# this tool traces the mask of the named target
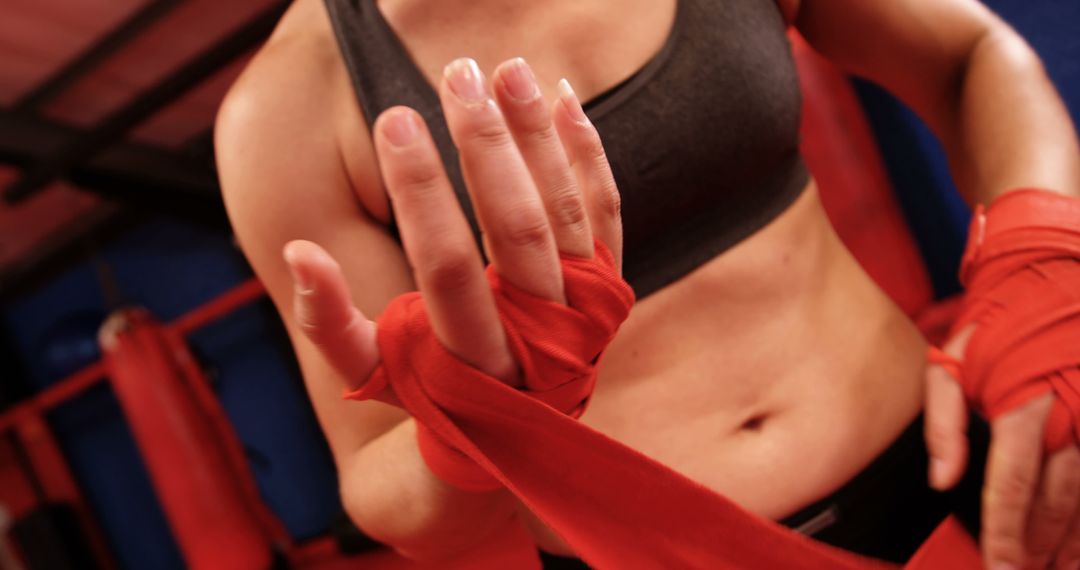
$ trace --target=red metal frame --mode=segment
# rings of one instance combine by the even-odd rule
[[[253,277],[164,326],[145,316],[134,317],[129,310],[128,321],[116,326],[143,337],[140,345],[126,354],[135,354],[142,360],[120,359],[118,367],[108,346],[103,347],[106,357],[59,381],[43,391],[0,414],[0,433],[13,432],[28,450],[35,475],[45,489],[46,499],[73,505],[90,539],[91,547],[102,568],[116,568],[105,539],[77,485],[45,420],[43,415],[108,378],[118,393],[130,424],[155,419],[155,409],[141,409],[137,398],[124,407],[124,394],[139,388],[148,371],[155,377],[155,387],[160,392],[162,376],[172,379],[167,388],[170,406],[184,405],[182,430],[197,429],[203,442],[214,441],[212,445],[197,444],[197,463],[214,462],[210,472],[220,486],[209,503],[223,499],[231,505],[216,512],[259,536],[245,551],[270,553],[270,547],[285,557],[291,567],[324,570],[361,567],[388,570],[411,568],[425,569],[388,550],[360,556],[341,555],[333,538],[325,537],[297,544],[292,541],[283,525],[261,500],[241,445],[196,359],[191,354],[182,337],[263,296],[266,289]],[[207,497],[185,493],[192,474],[192,464],[177,462],[174,452],[186,444],[169,438],[171,428],[132,426],[160,499],[170,495],[172,499],[162,501],[169,521],[179,538],[189,566],[203,568],[267,567],[267,558],[236,556],[241,547],[232,536],[227,544],[201,541],[214,538],[213,533],[199,533],[198,523],[190,523],[196,502],[208,508]],[[16,518],[38,506],[33,484],[20,467],[10,444],[0,439],[0,496]],[[478,568],[472,564],[446,566],[449,570]],[[188,544],[201,544],[184,550],[185,532]],[[117,386],[118,374],[124,387]]]
[[[86,534],[90,548],[101,565],[105,568],[117,567],[108,548],[104,534],[95,522],[91,509],[79,491],[77,484],[64,459],[58,443],[53,436],[52,432],[42,416],[37,415],[28,417],[17,425],[15,430],[26,450],[35,473],[49,501],[69,504],[73,507],[80,522],[86,530]]]
[[[102,360],[87,366],[48,387],[32,397],[11,407],[0,415],[0,433],[14,428],[23,417],[43,414],[63,403],[74,398],[106,378],[106,368]],[[257,279],[252,278],[230,289],[214,299],[179,317],[165,327],[181,335],[186,335],[224,316],[242,306],[260,298],[265,294],[265,288]]]
[[[29,454],[33,474],[26,474],[15,459],[14,450],[7,441],[0,441],[0,494],[16,518],[35,508],[38,501],[29,477],[35,476],[48,500],[72,504],[85,528],[95,555],[104,568],[116,568],[102,532],[93,519],[90,508],[81,493],[44,418],[44,414],[95,386],[117,371],[106,357],[57,382],[46,389],[0,414],[0,433],[13,433]],[[240,501],[232,510],[253,513],[252,517],[261,534],[268,537],[267,543],[284,552],[290,558],[295,549],[282,525],[259,498],[255,483],[248,471],[242,448],[209,386],[207,380],[188,350],[182,336],[206,325],[240,307],[262,297],[265,289],[257,279],[250,279],[165,326],[158,325],[150,334],[160,337],[159,365],[172,370],[181,382],[182,390],[176,393],[190,399],[189,412],[204,421],[187,423],[202,426],[214,442],[220,470],[233,482],[234,497]],[[203,567],[218,567],[228,559],[226,552],[216,552],[213,557],[205,555]],[[177,511],[168,513],[171,522],[189,505],[182,502]],[[136,376],[145,371],[138,366],[120,367]],[[144,458],[148,447],[142,446]],[[223,549],[235,553],[236,548]]]

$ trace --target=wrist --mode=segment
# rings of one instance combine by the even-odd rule
[[[1002,242],[1009,243],[1009,234],[1031,230],[1074,232],[1080,234],[1080,199],[1044,189],[1024,188],[1009,191],[999,196],[987,207],[977,205],[969,226],[969,233],[961,264],[961,281],[966,285],[970,285],[975,270],[1000,251]]]

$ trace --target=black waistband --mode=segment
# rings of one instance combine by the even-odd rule
[[[948,514],[955,514],[974,537],[979,527],[979,505],[990,430],[982,418],[973,415],[970,422],[971,459],[967,472],[959,485],[948,493],[941,493],[928,486],[929,458],[924,440],[923,419],[920,415],[895,442],[854,478],[837,491],[781,521],[785,525],[823,542],[867,556],[898,563],[906,562]]]

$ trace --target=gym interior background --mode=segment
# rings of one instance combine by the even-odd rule
[[[290,541],[303,545],[331,536],[335,548],[350,548],[333,532],[342,520],[334,469],[302,387],[297,368],[277,316],[251,279],[252,273],[233,242],[220,199],[213,162],[212,119],[226,89],[273,28],[287,4],[268,0],[80,0],[8,0],[0,9],[0,303],[0,530],[24,557],[77,567],[185,568],[185,561],[122,405],[110,383],[86,376],[69,394],[56,391],[61,382],[102,360],[97,333],[109,314],[122,307],[143,306],[162,323],[177,324],[225,293],[246,300],[186,336],[203,382],[208,385],[261,499]],[[952,189],[938,145],[912,114],[873,85],[854,80],[855,89],[874,134],[898,202],[926,266],[936,299],[957,292],[955,274],[969,213]],[[1080,114],[1080,4],[1074,0],[987,0],[989,5],[1013,24],[1038,51],[1077,121]],[[38,445],[60,452],[49,456]]]

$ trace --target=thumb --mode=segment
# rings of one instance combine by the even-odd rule
[[[364,316],[354,305],[340,266],[328,253],[315,243],[297,240],[290,242],[285,246],[283,254],[294,283],[293,306],[293,318],[298,328],[315,346],[326,360],[346,381],[349,390],[361,387],[379,362],[375,324]]]
[[[968,411],[963,391],[958,381],[939,363],[929,363],[925,372],[926,394],[924,434],[930,458],[929,481],[931,486],[940,491],[948,490],[958,483],[966,470],[969,454],[969,444],[967,436],[968,422]],[[972,330],[970,326],[955,336],[947,343],[943,354],[959,363]]]

